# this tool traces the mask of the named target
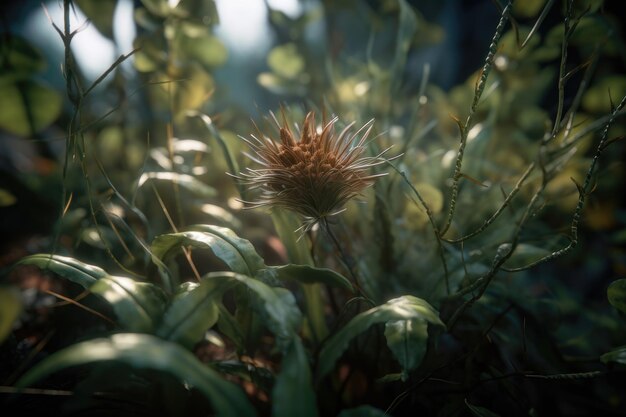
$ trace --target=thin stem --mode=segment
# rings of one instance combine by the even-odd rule
[[[152,188],[155,194],[161,208],[174,232],[178,234],[178,229],[173,221],[165,204],[153,183],[151,183]],[[191,256],[191,250],[183,246],[181,248],[186,259],[194,275],[195,279],[199,282],[201,281],[201,276],[195,265]]]
[[[490,73],[497,50],[497,46],[503,31],[511,9],[511,2],[509,2],[503,11],[490,45],[488,53],[478,81],[476,85],[473,99],[469,114],[464,125],[459,124],[461,137],[456,159],[454,172],[452,178],[452,188],[450,196],[450,205],[446,221],[440,232],[440,236],[444,236],[447,232],[452,222],[455,213],[457,198],[459,190],[459,182],[462,175],[461,171],[465,148],[467,141],[467,137],[475,115],[478,105],[486,84],[487,79]]]
[[[535,163],[533,162],[528,167],[526,171],[522,175],[511,192],[506,196],[504,201],[502,204],[491,217],[484,222],[478,229],[459,238],[453,239],[447,239],[443,238],[441,239],[449,243],[457,243],[462,242],[481,233],[491,225],[509,205],[514,196],[519,192],[527,178],[535,167]]]
[[[444,272],[444,279],[448,296],[451,292],[449,281],[449,274],[442,241],[441,233],[436,225],[432,211],[419,192],[409,180],[405,172],[400,170],[388,161],[386,162],[398,173],[413,192],[426,212],[430,224],[437,241],[438,251],[442,264]]]
[[[371,298],[367,296],[365,292],[360,284],[357,274],[354,268],[354,262],[351,257],[347,254],[335,235],[330,226],[327,219],[323,218],[321,225],[324,230],[330,238],[338,252],[340,256],[340,259],[345,266],[348,271],[357,290],[359,295],[371,301]]]
[[[558,89],[558,95],[557,112],[554,120],[554,124],[550,139],[556,137],[560,126],[564,103],[565,89],[565,84],[566,80],[565,75],[567,56],[568,39],[571,35],[570,30],[570,24],[572,16],[573,4],[573,0],[569,0],[567,7],[567,13],[564,20],[564,35],[561,47],[561,57],[559,70]]]
[[[510,272],[515,272],[531,268],[540,264],[567,254],[578,244],[578,227],[586,199],[588,195],[592,177],[597,163],[605,147],[606,142],[608,138],[608,133],[609,129],[617,115],[626,104],[626,96],[624,96],[619,104],[612,112],[606,124],[599,143],[589,168],[586,174],[584,182],[582,186],[577,185],[579,188],[579,199],[573,215],[570,227],[570,243],[565,247],[559,250],[553,252],[538,260],[524,266],[515,268],[503,268],[503,270]]]
[[[103,314],[82,304],[75,300],[58,293],[48,290],[41,290],[48,294],[58,298],[66,302],[74,305],[106,321],[111,324],[116,325],[115,321],[111,319]]]

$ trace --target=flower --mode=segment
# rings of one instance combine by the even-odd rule
[[[253,135],[248,139],[242,138],[250,147],[252,154],[245,154],[251,159],[263,167],[256,169],[249,168],[235,177],[252,190],[261,189],[258,201],[246,202],[251,209],[264,206],[285,208],[303,216],[303,225],[299,230],[306,232],[318,223],[345,210],[345,203],[362,192],[367,187],[373,184],[375,178],[386,174],[368,174],[369,168],[384,163],[382,156],[387,150],[374,157],[362,156],[366,150],[366,140],[373,127],[373,120],[368,122],[354,133],[350,133],[355,123],[350,123],[338,135],[335,131],[336,117],[326,123],[319,132],[316,128],[315,114],[311,111],[306,115],[301,130],[296,126],[296,137],[288,125],[283,114],[283,122],[282,126],[273,114],[270,114],[279,128],[279,142],[259,132],[259,137]]]

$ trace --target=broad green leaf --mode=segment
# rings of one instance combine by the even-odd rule
[[[189,58],[197,60],[200,63],[206,68],[211,69],[221,66],[228,60],[228,51],[220,39],[207,33],[202,36],[193,37],[185,36],[180,36],[180,45],[181,49]]]
[[[156,71],[164,65],[164,59],[160,52],[164,46],[160,39],[146,35],[138,35],[133,42],[133,46],[137,51],[134,55],[134,66],[138,72],[151,72]],[[139,26],[149,31],[154,31],[159,29],[161,23],[153,16],[147,13],[146,9],[140,8],[135,10],[135,20]]]
[[[207,330],[218,321],[220,298],[224,289],[217,280],[204,280],[200,284],[186,283],[182,285],[182,289],[174,298],[168,307],[158,328],[156,334],[162,338],[176,342],[188,348],[192,348],[203,336]]]
[[[540,12],[544,6],[547,0],[525,0],[527,1],[513,3],[513,13],[517,16],[525,18],[531,18],[537,16]]]
[[[245,275],[232,272],[215,272],[204,275],[203,280],[222,280],[224,279],[240,283],[246,286],[256,297],[257,302],[251,303],[252,308],[265,319],[264,321],[269,330],[277,337],[277,344],[280,350],[285,350],[296,335],[300,327],[302,318],[294,297],[292,293],[285,288],[275,287],[271,287],[264,283],[258,280]]]
[[[152,244],[152,250],[153,256],[165,261],[171,256],[177,252],[179,252],[181,247],[192,247],[202,249],[207,249],[213,252],[215,256],[224,262],[233,271],[245,274],[250,273],[244,259],[239,252],[226,242],[212,234],[203,232],[191,231],[160,235],[155,238]]]
[[[624,313],[626,313],[626,279],[620,279],[615,281],[610,284],[607,290],[607,295],[608,299],[612,306]]]
[[[318,268],[306,265],[287,264],[282,266],[272,267],[270,268],[275,271],[280,279],[285,280],[291,280],[299,282],[303,284],[314,284],[319,283],[346,289],[350,291],[354,291],[353,287],[349,280],[340,274],[330,269],[324,268]]]
[[[406,373],[418,367],[426,353],[428,334],[427,330],[428,324],[424,319],[411,319],[409,320],[404,320],[388,321],[385,325],[385,335],[388,346],[396,358],[403,368],[403,375],[406,379]]]
[[[305,64],[304,60],[298,51],[297,46],[293,43],[287,43],[287,44],[276,46],[267,54],[267,61],[268,65],[274,73],[286,78],[291,79],[295,78],[304,70]]]
[[[273,417],[289,417],[293,416],[308,417],[315,417],[319,415],[317,410],[316,403],[315,394],[313,390],[310,366],[307,355],[300,338],[295,337],[291,343],[283,359],[281,366],[281,371],[277,378],[272,394],[273,402]]]
[[[113,39],[113,30],[114,14],[117,4],[117,0],[78,0],[75,2],[87,17],[91,23],[93,23],[100,33],[109,39]]]
[[[384,304],[361,313],[356,316],[344,327],[336,333],[326,342],[319,355],[318,380],[320,380],[333,369],[336,362],[347,348],[351,340],[366,330],[371,326],[378,323],[385,323],[389,321],[420,319],[439,326],[445,327],[444,323],[440,320],[437,311],[425,301],[419,298],[410,295],[406,295],[390,300]]]
[[[41,131],[53,123],[61,113],[62,107],[62,97],[58,92],[37,81],[31,80],[20,80],[12,82],[0,80],[0,121],[0,128],[19,136],[28,136]]]
[[[6,287],[0,287],[0,345],[11,332],[14,323],[21,313],[22,305],[19,295],[16,291]]]
[[[108,338],[95,339],[73,345],[53,354],[29,370],[17,383],[17,388],[24,388],[51,374],[69,367],[104,361],[116,361],[125,363],[136,368],[157,370],[168,373],[195,387],[210,401],[217,415],[225,417],[236,416],[256,416],[255,411],[240,388],[222,378],[219,374],[202,363],[190,352],[178,345],[149,335],[128,333],[114,335]]]
[[[499,415],[483,407],[473,405],[469,403],[466,398],[465,403],[470,410],[473,415],[477,417],[499,417]]]
[[[263,72],[257,75],[257,83],[273,94],[282,95],[288,94],[300,96],[304,96],[307,92],[306,86],[307,78],[305,77],[301,77],[294,79],[290,79],[282,77],[272,72]]]
[[[161,235],[156,237],[152,244],[152,251],[154,256],[161,260],[165,259],[182,246],[189,246],[211,250],[215,256],[224,262],[232,271],[243,274],[253,275],[260,269],[264,267],[263,259],[258,255],[250,242],[237,236],[232,230],[223,227],[208,225],[195,225],[188,228],[189,230],[181,232]]]
[[[160,288],[150,283],[139,282],[127,277],[109,276],[100,279],[89,288],[91,292],[104,298],[112,306],[120,325],[124,328],[134,332],[152,332],[160,319],[166,303],[166,297]]]
[[[105,300],[110,304],[122,326],[133,331],[148,332],[152,331],[156,323],[160,319],[165,303],[165,296],[161,289],[151,283],[138,282],[129,278],[112,276],[99,267],[84,263],[72,258],[57,255],[43,254],[35,254],[22,259],[15,265],[34,265],[43,270],[47,270],[78,284]]]
[[[263,321],[267,327],[277,338],[276,342],[277,346],[280,350],[284,350],[297,333],[301,325],[302,317],[294,296],[290,291],[284,288],[268,286],[260,281],[248,277],[243,283],[257,295],[259,303],[253,303],[252,307],[257,309],[264,319]]]
[[[215,235],[238,251],[245,261],[250,273],[249,275],[254,275],[259,270],[265,267],[264,260],[256,251],[253,245],[248,240],[241,238],[232,230],[224,227],[204,224],[197,224],[189,227],[186,229],[210,233]]]
[[[15,266],[22,265],[34,265],[41,269],[50,271],[82,286],[87,289],[100,278],[107,277],[108,273],[101,268],[81,262],[73,258],[58,255],[44,254],[34,254],[26,257],[17,262]]]
[[[176,6],[177,10],[190,16],[190,19],[184,21],[183,23],[189,24],[193,18],[197,22],[196,25],[201,25],[205,27],[210,27],[219,23],[219,17],[215,0],[180,0]]]
[[[213,197],[217,194],[216,190],[212,187],[205,184],[193,176],[186,174],[181,174],[174,172],[146,172],[141,175],[138,182],[138,187],[143,186],[146,182],[150,180],[169,181],[178,185],[197,195],[197,196],[206,198]]]
[[[215,81],[212,75],[208,72],[198,63],[193,61],[187,66],[183,68],[180,74],[180,78],[182,81],[172,84],[172,90],[174,94],[173,107],[176,116],[181,120],[185,118],[188,110],[197,110],[204,104],[206,104],[208,98],[216,88]],[[162,81],[170,81],[170,77],[165,73],[160,74]],[[165,99],[168,95],[168,89],[163,89],[161,99]]]
[[[389,417],[389,415],[382,410],[373,407],[368,405],[363,405],[355,408],[342,410],[337,417]]]
[[[621,364],[626,365],[626,346],[622,346],[602,355],[600,358],[603,363],[615,362]]]
[[[165,17],[172,11],[168,3],[168,0],[141,0],[141,2],[148,11],[156,16]]]
[[[245,345],[245,337],[242,330],[236,320],[230,312],[221,304],[219,307],[219,313],[217,325],[221,333],[228,337],[236,346],[238,352],[243,352]]]

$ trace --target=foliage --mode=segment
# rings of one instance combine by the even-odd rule
[[[141,0],[133,12],[138,31],[134,51],[125,51],[101,77],[87,82],[72,53],[72,41],[82,33],[69,22],[74,7],[86,14],[103,36],[112,39],[116,1],[63,0],[63,22],[50,22],[64,46],[65,99],[40,78],[46,60],[28,40],[11,34],[3,38],[0,85],[3,108],[0,129],[17,140],[38,139],[44,148],[54,134],[64,130],[64,151],[50,157],[53,168],[47,173],[16,175],[16,188],[0,183],[0,210],[24,203],[16,189],[26,189],[58,208],[57,222],[4,267],[0,289],[0,374],[5,411],[80,413],[179,415],[365,416],[426,414],[448,416],[621,414],[626,408],[623,398],[626,340],[623,334],[626,292],[623,270],[624,210],[615,192],[621,188],[626,83],[622,72],[626,49],[617,23],[600,1],[489,2],[495,18],[480,64],[449,89],[436,81],[436,63],[417,64],[421,53],[437,50],[452,55],[447,31],[433,20],[435,6],[414,5],[406,0],[371,2],[359,0],[301,2],[296,18],[266,4],[275,41],[256,80],[265,91],[263,115],[251,125],[247,112],[230,102],[222,71],[232,54],[217,34],[218,8],[213,1]],[[298,168],[282,156],[288,147],[303,167],[317,162],[308,150],[321,152],[318,164],[298,181],[298,192],[313,198],[283,200]],[[606,267],[598,293],[584,293],[599,262]],[[591,251],[599,240],[612,240],[602,257]],[[351,160],[348,167],[330,164],[335,152]],[[50,396],[50,402],[28,402],[28,395]],[[332,210],[318,210],[319,199],[332,202]],[[325,121],[318,129],[312,111]],[[355,134],[347,134],[353,126],[365,126]]]

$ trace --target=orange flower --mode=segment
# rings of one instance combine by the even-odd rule
[[[263,167],[256,169],[249,168],[236,177],[251,189],[260,189],[261,193],[257,201],[245,202],[252,208],[267,206],[281,207],[294,211],[302,216],[304,221],[300,230],[307,231],[322,220],[342,212],[346,202],[361,193],[364,188],[373,184],[375,178],[386,174],[368,175],[369,168],[384,163],[382,156],[388,149],[374,157],[363,157],[366,147],[366,140],[373,127],[373,119],[354,133],[350,133],[355,123],[350,123],[337,135],[334,128],[338,118],[334,118],[323,126],[321,132],[317,132],[314,112],[309,112],[306,116],[301,130],[296,127],[298,140],[286,122],[281,125],[272,113],[272,117],[279,128],[280,142],[259,133],[258,137],[251,135],[250,139],[243,138],[253,151],[253,155],[245,154]]]

